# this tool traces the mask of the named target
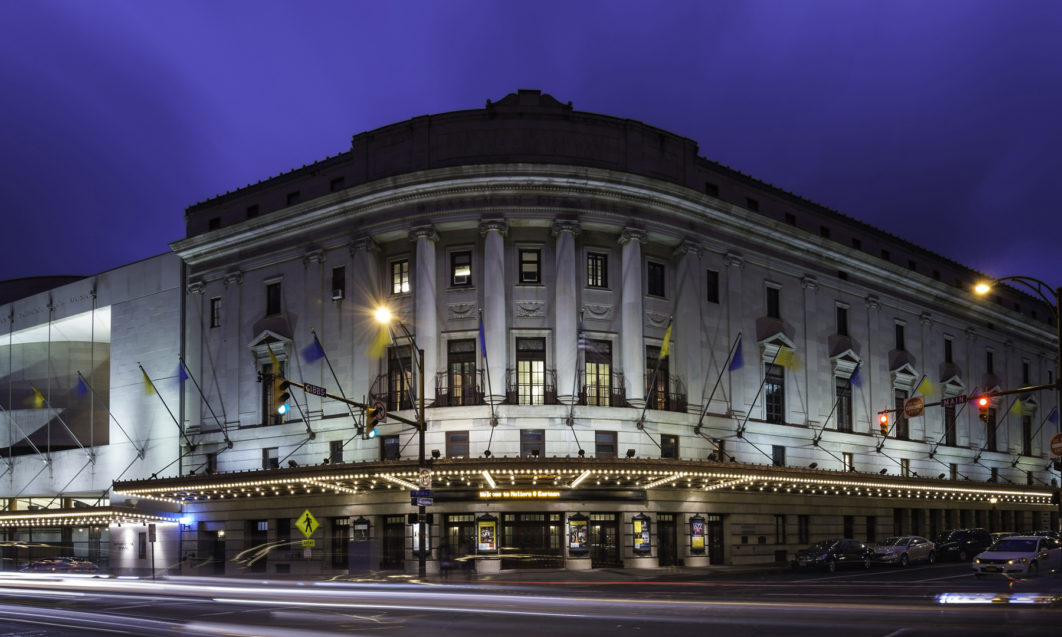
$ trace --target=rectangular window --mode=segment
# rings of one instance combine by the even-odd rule
[[[532,457],[545,457],[545,430],[541,429],[522,429],[520,432],[520,455],[525,458]]]
[[[476,339],[454,339],[447,342],[447,369],[448,393],[445,404],[450,406],[469,405],[478,404],[478,386],[476,372]]]
[[[147,559],[148,555],[147,546],[147,532],[138,532],[138,552],[137,550],[138,559],[142,560]]]
[[[772,461],[774,466],[786,466],[785,452],[786,448],[780,445],[772,445]]]
[[[783,545],[787,543],[786,532],[786,516],[775,514],[775,544]]]
[[[707,284],[706,299],[709,303],[719,303],[719,275],[718,271],[712,270],[707,270],[706,275]]]
[[[245,215],[248,219],[256,217],[259,215],[259,208],[258,204],[252,204],[254,205],[247,206],[245,210]]]
[[[824,238],[830,238],[830,228],[826,226],[820,226],[820,236]]]
[[[584,353],[585,359],[584,372],[584,404],[591,406],[612,406],[612,358],[610,341],[591,340],[586,342]]]
[[[784,369],[781,365],[765,364],[764,398],[765,402],[765,421],[772,423],[784,423],[785,405],[785,388]]]
[[[607,254],[591,252],[587,254],[587,286],[597,288],[608,288],[608,258]]]
[[[536,284],[541,283],[541,251],[536,249],[519,249],[519,282],[523,284]]]
[[[1026,361],[1022,361],[1022,383],[1024,387],[1030,385],[1030,364]]]
[[[221,297],[215,297],[210,299],[210,328],[217,328],[221,326]]]
[[[899,322],[895,324],[895,339],[894,349],[898,350],[905,351],[905,325]]]
[[[849,452],[842,452],[842,457],[843,471],[848,472],[855,472],[854,463],[854,457],[853,453]]]
[[[599,431],[595,433],[595,457],[602,458],[617,458],[617,436],[616,432],[607,432]]]
[[[989,374],[994,374],[994,352],[989,349],[986,353],[986,372]]]
[[[853,411],[852,390],[851,384],[847,378],[835,378],[836,398],[836,424],[838,431],[851,432],[853,429],[853,419],[852,415]]]
[[[894,389],[894,409],[896,409],[895,422],[893,429],[896,438],[902,440],[907,440],[909,437],[909,420],[905,417],[903,409],[904,401],[909,397],[907,390]]]
[[[849,515],[845,515],[843,518],[843,533],[845,538],[852,538],[854,535],[854,516]]]
[[[389,349],[388,368],[388,410],[393,411],[412,408],[412,397],[410,393],[412,386],[412,360],[409,355],[409,348],[393,348]]]
[[[345,181],[344,177],[337,177],[331,179],[329,183],[330,188],[330,192],[335,192],[342,189],[344,187]]]
[[[343,440],[333,440],[329,442],[329,462],[334,464],[343,462]]]
[[[540,405],[545,404],[545,377],[546,347],[544,338],[516,338],[517,375],[517,402],[521,405]]]
[[[994,452],[997,450],[996,419],[997,416],[995,408],[989,408],[988,411],[986,426],[986,450]]]
[[[719,192],[718,185],[714,183],[710,182],[705,182],[705,193],[710,196],[715,197],[719,197]]]
[[[804,545],[810,543],[810,537],[809,528],[810,516],[806,514],[798,514],[798,543]]]
[[[647,292],[650,296],[665,297],[665,265],[650,260],[647,264]]]
[[[890,252],[886,249],[882,249],[880,253],[883,260],[889,261],[890,259]]]
[[[300,191],[293,191],[286,194],[286,204],[289,206],[299,203],[301,200],[301,195]]]
[[[766,286],[766,316],[773,318],[780,318],[780,292],[779,288],[771,286]]]
[[[900,472],[901,476],[906,477],[910,477],[910,459],[900,459]]]
[[[956,409],[954,405],[948,405],[943,407],[944,419],[944,444],[948,446],[957,446],[957,428]]]
[[[282,305],[281,296],[282,291],[280,282],[274,282],[266,284],[266,315],[271,316],[280,314]]]
[[[472,285],[471,266],[471,251],[453,252],[450,256],[451,268],[451,286],[456,287],[467,287]]]
[[[852,247],[858,250],[862,249],[861,240],[862,239],[858,238],[853,237],[851,241],[852,245]]]
[[[673,402],[670,393],[670,381],[669,364],[670,358],[666,357],[660,360],[660,347],[646,346],[646,373],[647,395],[646,402],[649,409],[669,410]],[[650,386],[653,381],[655,375],[655,384]]]
[[[836,326],[837,334],[841,336],[849,336],[848,327],[848,309],[844,306],[838,305],[836,308]]]
[[[866,533],[867,543],[876,543],[876,516],[866,516]]]
[[[679,439],[677,435],[661,434],[660,446],[661,448],[661,458],[672,459],[678,459],[679,455]]]
[[[404,259],[391,262],[391,294],[394,295],[409,293],[410,289],[409,268],[409,261]]]
[[[951,338],[945,338],[944,343],[944,363],[953,363],[953,342]]]
[[[759,203],[756,199],[746,197],[746,208],[751,211],[759,211]]]
[[[398,435],[389,435],[385,436],[380,436],[380,456],[382,460],[396,460],[400,459],[400,440]]]
[[[344,299],[345,295],[345,267],[343,266],[332,268],[331,297],[334,300]]]
[[[451,431],[446,433],[446,458],[469,458],[469,431]]]
[[[279,468],[279,462],[278,447],[268,447],[266,448],[262,448],[262,469],[274,469]]]
[[[218,230],[221,226],[221,217],[215,217],[208,220],[208,230]]]
[[[350,517],[331,518],[331,564],[333,568],[349,569],[349,543],[351,536]]]
[[[1022,455],[1028,456],[1032,456],[1032,421],[1031,416],[1023,415],[1022,418]]]

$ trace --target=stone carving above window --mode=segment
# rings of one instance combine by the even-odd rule
[[[536,300],[523,300],[521,301],[515,301],[515,312],[517,317],[524,318],[534,318],[545,317],[545,302]]]
[[[447,306],[449,320],[462,320],[475,319],[477,316],[476,307],[474,303],[452,303]]]

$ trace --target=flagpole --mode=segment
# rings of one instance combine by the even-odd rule
[[[752,401],[744,419],[741,424],[736,433],[737,437],[742,438],[748,421],[750,417],[752,407],[754,407],[765,384],[766,380],[766,372],[765,372],[758,389]],[[784,346],[779,346],[774,355],[770,364],[775,365]]]
[[[726,360],[713,388],[706,401],[704,407],[701,412],[698,422],[694,429],[695,435],[700,434],[700,430],[705,417],[715,393],[721,383],[724,371],[733,371],[728,368],[732,363],[734,355],[740,345],[743,332],[739,331],[737,338],[730,349]]]
[[[493,397],[493,392],[491,384],[491,378],[489,364],[489,360],[485,342],[485,334],[482,316],[483,309],[478,307],[479,317],[479,334],[480,346],[483,354],[488,396]],[[488,403],[490,407],[492,432],[491,433],[491,439],[493,432],[493,428],[497,425],[497,421],[492,398]],[[488,440],[488,451],[490,444]]]
[[[813,440],[813,445],[817,446],[824,432],[826,426],[836,410],[838,404],[840,400],[840,396],[836,396],[832,406],[831,410],[824,421],[822,426],[816,434]],[[858,371],[862,361],[857,361],[857,364],[847,380],[845,387],[846,392],[852,385],[852,378]]]
[[[319,351],[324,359],[336,384],[341,396],[346,400],[345,392],[344,392],[332,365],[324,349],[317,336],[315,329],[311,328],[311,333]],[[350,413],[357,429],[362,426],[358,424],[358,420],[353,407],[350,403],[345,403],[348,407]],[[349,439],[343,446],[345,447],[350,441]],[[357,438],[357,434],[351,440]]]
[[[140,362],[138,361],[137,365],[140,369],[152,392],[157,396],[164,406],[185,440],[186,444],[189,446],[189,450],[194,450],[196,446],[189,438],[178,420],[174,416],[168,405],[156,388]]]
[[[106,402],[101,399],[101,401],[108,412],[108,414],[114,421],[120,430],[134,447],[137,451],[139,456],[143,458],[144,452],[144,448],[142,447],[138,448],[135,442],[124,429],[110,410]],[[94,389],[84,377],[80,371],[76,371],[77,374],[80,380],[91,393],[94,398],[96,397],[96,393]]]
[[[198,391],[204,403],[217,423],[222,433],[228,449],[232,448],[233,444],[228,435],[227,429],[221,421],[217,417],[205,395],[196,379],[185,363],[182,356],[178,355],[180,368],[184,370],[188,377],[192,380]]]
[[[657,357],[656,365],[655,365],[651,381],[649,385],[655,396],[655,384],[662,360],[669,355],[669,344],[673,319],[670,315],[665,333],[665,337],[660,349],[660,353]],[[647,394],[642,411],[637,422],[638,429],[644,430],[644,418],[649,402]]]

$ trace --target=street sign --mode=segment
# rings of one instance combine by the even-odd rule
[[[157,542],[157,529],[156,524],[153,523],[148,525],[148,541],[152,543]]]
[[[432,473],[431,469],[423,467],[419,469],[419,481],[418,486],[422,489],[430,489],[432,484]]]
[[[908,419],[922,415],[924,411],[924,398],[921,396],[915,396],[904,400],[904,404],[903,408],[904,414]]]
[[[303,385],[305,392],[314,395],[322,397],[327,397],[327,392],[325,388],[307,383]]]
[[[303,534],[308,538],[312,535],[319,525],[317,521],[308,509],[303,512],[296,524],[296,525]]]
[[[959,396],[948,397],[942,398],[940,402],[941,406],[949,406],[958,405],[967,402],[969,396],[963,395],[957,395]]]
[[[300,544],[304,547],[315,547],[315,540],[313,539],[303,539]]]
[[[411,491],[411,497],[432,497],[432,491],[429,489],[424,489],[420,490],[415,490]]]
[[[417,502],[417,506],[433,506],[433,498],[429,497],[416,498]]]
[[[1062,457],[1062,433],[1058,433],[1051,437],[1050,444],[1050,449],[1053,457]]]
[[[375,409],[378,415],[378,422],[382,423],[386,423],[387,413],[387,407],[383,400],[377,400],[370,406]]]

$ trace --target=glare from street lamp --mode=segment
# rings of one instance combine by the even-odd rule
[[[983,295],[989,292],[992,288],[992,286],[986,283],[982,282],[977,284],[974,288],[974,292],[979,295]]]
[[[378,322],[382,324],[388,324],[390,321],[392,316],[389,310],[385,307],[379,307],[375,313],[375,317]]]

